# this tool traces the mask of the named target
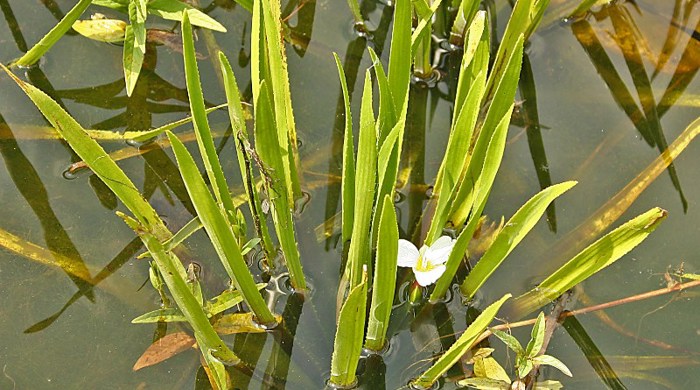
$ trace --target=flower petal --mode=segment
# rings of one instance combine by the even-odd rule
[[[441,236],[426,251],[424,257],[432,264],[442,264],[446,262],[449,256],[452,251],[456,241],[448,236]]]
[[[420,286],[424,287],[432,284],[436,282],[445,271],[446,269],[445,265],[440,264],[431,269],[427,271],[417,271],[414,267],[414,273],[416,280]]]
[[[419,256],[419,252],[415,245],[409,241],[403,239],[399,239],[398,244],[398,258],[397,265],[401,267],[414,267],[417,263]]]

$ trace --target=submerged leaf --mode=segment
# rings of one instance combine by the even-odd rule
[[[143,368],[157,364],[170,358],[186,350],[195,345],[195,338],[184,332],[179,332],[166,335],[156,341],[148,347],[136,362],[132,368],[133,371],[137,371]]]

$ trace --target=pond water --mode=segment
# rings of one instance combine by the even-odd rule
[[[521,114],[513,118],[504,160],[485,212],[493,221],[511,215],[542,186],[572,179],[580,183],[555,203],[555,214],[540,222],[481,291],[474,305],[478,310],[507,292],[523,293],[564,262],[561,240],[619,191],[660,154],[657,145],[670,144],[698,115],[700,85],[694,77],[700,64],[700,10],[694,0],[659,1],[618,2],[574,24],[545,17],[545,24],[532,38],[526,50],[535,91],[539,125]],[[59,269],[19,255],[5,247],[0,252],[0,357],[2,389],[139,388],[206,388],[197,351],[191,348],[162,363],[134,372],[131,367],[163,327],[131,324],[131,319],[158,306],[158,294],[147,284],[148,262],[134,258],[144,250],[113,210],[123,208],[89,172],[64,173],[76,157],[55,137],[38,111],[8,77],[0,75],[0,200],[0,230],[76,261],[101,282],[93,289]],[[335,301],[342,249],[336,232],[325,238],[322,224],[339,210],[340,149],[342,141],[342,98],[332,51],[343,60],[353,94],[353,111],[359,112],[360,73],[370,65],[366,39],[355,35],[346,2],[325,0],[293,2],[282,4],[284,16],[301,6],[289,20],[294,44],[287,46],[294,110],[301,146],[304,186],[311,199],[297,220],[297,234],[303,265],[313,289],[305,303],[283,297],[276,308],[296,329],[296,335],[226,335],[234,350],[254,369],[233,374],[237,388],[322,389],[329,373],[335,325]],[[70,34],[62,38],[35,69],[14,71],[58,100],[84,127],[109,130],[144,129],[182,118],[188,112],[181,54],[166,46],[156,47],[131,99],[125,96],[121,67],[122,48]],[[699,381],[700,315],[693,290],[607,309],[607,319],[591,313],[576,318],[626,388],[696,388]],[[664,273],[683,264],[686,272],[699,272],[700,232],[700,147],[694,143],[674,162],[675,173],[663,172],[634,202],[613,227],[657,205],[669,211],[669,216],[650,238],[618,262],[583,284],[577,306],[606,302],[665,286]],[[443,78],[434,88],[413,85],[404,155],[405,177],[399,189],[398,213],[401,229],[408,232],[418,215],[443,155],[451,114],[458,51],[442,57]],[[396,309],[395,333],[388,355],[366,361],[362,385],[366,389],[398,389],[422,371],[472,314],[456,298],[415,315],[405,305]],[[124,159],[119,163],[174,230],[192,218],[170,149],[149,147],[143,155]],[[0,61],[7,64],[39,39],[75,1],[0,1]],[[227,34],[214,33],[215,41],[230,59],[244,95],[249,97],[250,15],[227,0],[216,1],[207,7],[210,14],[228,28]],[[589,389],[606,387],[570,335],[562,327],[556,331],[547,351],[567,364],[575,376],[569,379],[550,369],[544,376],[561,380],[567,388]],[[226,284],[215,253],[201,231],[187,242],[191,260],[201,264],[206,291],[217,294]],[[392,10],[378,0],[360,2],[374,36],[369,44],[387,60]],[[199,61],[205,98],[212,104],[226,101],[210,57]],[[217,139],[223,164],[235,192],[241,186],[232,141],[226,136]],[[511,8],[505,1],[495,1],[497,28],[502,31]],[[215,130],[224,134],[228,120],[224,111],[209,116]],[[499,341],[492,341],[499,362],[513,361]],[[106,149],[136,152],[138,147],[106,141]],[[177,25],[152,17],[149,27],[171,29]],[[206,35],[200,30],[196,49],[207,57]],[[109,9],[92,6],[87,12],[121,17]],[[670,36],[674,36],[666,60],[659,57]],[[536,101],[529,94],[520,111]],[[529,330],[516,330],[515,335],[524,340]],[[563,2],[552,1],[551,16]],[[186,329],[172,324],[168,332]],[[663,98],[670,90],[678,99]]]

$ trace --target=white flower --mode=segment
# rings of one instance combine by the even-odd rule
[[[455,240],[447,236],[441,236],[430,246],[423,245],[419,251],[414,244],[401,238],[398,243],[398,266],[403,267],[412,267],[416,280],[420,286],[427,286],[436,282],[439,277],[444,273],[446,268],[444,264],[448,259],[452,251],[455,244]]]

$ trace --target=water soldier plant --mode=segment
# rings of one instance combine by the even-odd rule
[[[477,1],[450,1],[457,13],[451,28],[450,43],[462,47],[449,137],[429,198],[413,231],[401,232],[394,202],[411,95],[411,73],[424,77],[431,73],[433,17],[443,2],[395,0],[391,46],[387,68],[372,47],[367,50],[373,64],[364,73],[358,132],[354,135],[348,79],[339,57],[335,56],[343,100],[344,113],[341,191],[341,239],[346,250],[337,295],[337,318],[328,382],[331,387],[350,388],[358,385],[358,369],[362,354],[382,357],[398,329],[440,304],[456,285],[468,306],[481,288],[542,217],[553,202],[576,185],[574,180],[548,186],[525,202],[505,224],[499,224],[479,261],[468,247],[484,224],[484,211],[503,157],[523,65],[523,47],[542,19],[548,0],[517,0],[496,52],[492,53],[494,27]],[[279,1],[255,0],[245,8],[252,12],[251,54],[252,134],[247,129],[246,112],[232,67],[223,52],[218,53],[230,122],[245,196],[232,197],[206,114],[219,107],[206,107],[199,75],[192,24],[212,28],[213,19],[178,0],[93,1],[129,13],[130,25],[124,27],[124,66],[128,94],[134,88],[143,57],[146,12],[181,20],[185,78],[198,157],[191,153],[173,129],[187,119],[151,130],[127,132],[122,139],[145,141],[165,133],[196,216],[177,232],[171,231],[129,178],[90,133],[45,93],[2,68],[18,84],[60,135],[131,213],[116,212],[144,243],[150,258],[149,280],[161,298],[162,306],[132,320],[136,323],[186,322],[191,328],[212,385],[218,389],[236,388],[229,365],[250,369],[218,334],[226,321],[241,321],[245,332],[263,332],[284,325],[264,288],[246,261],[246,255],[259,245],[266,262],[265,274],[279,277],[283,272],[274,242],[276,237],[292,288],[302,298],[308,288],[297,247],[294,216],[295,202],[302,196],[296,131],[287,68]],[[567,366],[546,353],[544,314],[535,319],[530,342],[524,348],[515,337],[496,328],[488,329],[500,312],[513,321],[542,308],[639,245],[666,216],[666,211],[655,207],[615,229],[581,251],[531,290],[512,300],[508,293],[486,306],[430,366],[410,382],[414,388],[431,388],[458,362],[470,354],[474,377],[460,378],[459,385],[480,388],[523,388],[536,365],[550,365],[571,376]],[[184,264],[179,255],[185,240],[203,227],[230,281],[230,287],[209,300],[203,295],[197,263]],[[492,333],[516,353],[514,380],[491,355],[493,350],[476,346]],[[686,130],[694,134],[670,146],[662,160],[673,160],[700,130],[697,122]],[[55,42],[85,8],[79,3],[45,42]],[[34,51],[16,62],[25,65],[36,61],[43,51]],[[347,1],[357,22],[361,20],[360,6],[353,0]],[[254,235],[250,236],[243,209],[245,203],[254,226]],[[557,388],[555,381],[540,381],[537,388]],[[395,288],[408,280],[409,292],[403,295]],[[653,176],[664,170],[669,162],[655,164]],[[244,302],[248,312],[228,311]],[[278,338],[274,348],[284,348]],[[204,176],[197,166],[201,158]],[[268,213],[275,236],[270,231]]]

